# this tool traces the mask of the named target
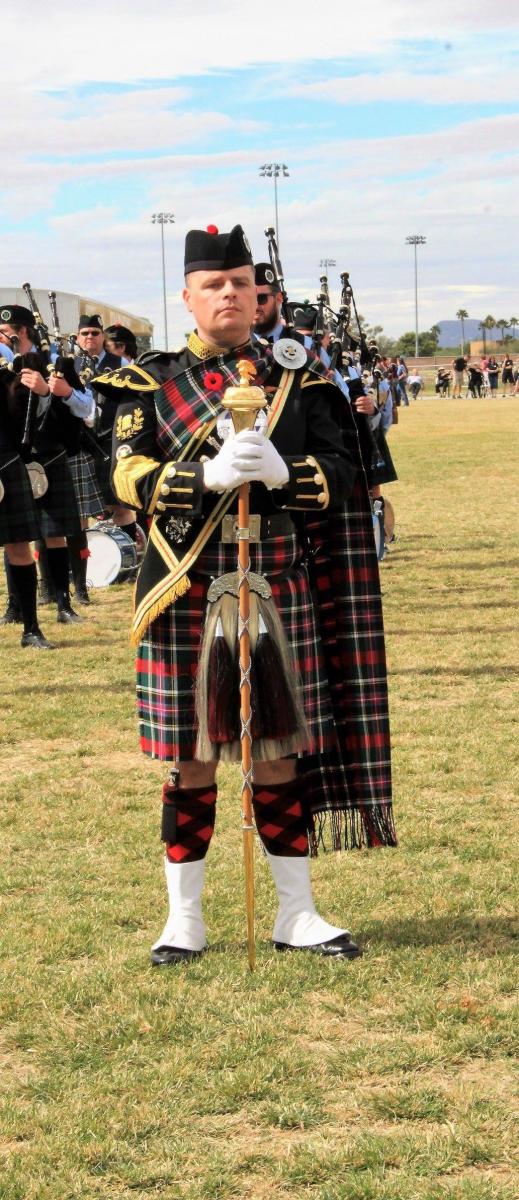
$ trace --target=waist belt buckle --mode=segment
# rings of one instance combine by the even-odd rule
[[[240,529],[237,516],[232,514],[228,514],[222,519],[221,530],[221,539],[222,543],[237,543],[240,539]],[[247,527],[249,543],[259,543],[261,539],[261,514],[250,514],[248,527]]]

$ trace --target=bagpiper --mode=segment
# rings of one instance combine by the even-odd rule
[[[250,554],[258,594],[253,642],[253,801],[255,820],[280,901],[272,935],[276,950],[308,951],[337,959],[352,959],[361,952],[346,927],[329,923],[315,910],[308,855],[327,845],[335,849],[396,844],[391,802],[388,714],[380,592],[368,494],[353,421],[345,421],[343,396],[299,342],[285,338],[271,348],[250,339],[256,304],[253,258],[240,225],[221,235],[215,228],[189,231],[186,239],[184,301],[197,326],[180,352],[143,354],[134,365],[98,377],[95,384],[104,394],[120,400],[114,428],[113,487],[121,502],[152,517],[148,546],[137,581],[132,635],[137,651],[137,686],[141,747],[146,755],[172,764],[162,795],[162,833],[170,907],[166,925],[152,949],[153,965],[171,965],[200,955],[207,947],[201,904],[206,854],[214,831],[218,762],[240,759],[236,670],[236,602],[229,579],[235,575],[237,529],[233,512],[238,486],[250,483]],[[270,404],[263,426],[231,436],[221,400],[226,387],[238,384],[240,359],[250,362]]]

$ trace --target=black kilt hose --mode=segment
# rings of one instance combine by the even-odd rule
[[[0,503],[0,547],[10,543],[29,542],[36,540],[40,535],[39,519],[27,470],[20,456],[14,451],[0,451],[0,479],[3,485],[5,494]]]

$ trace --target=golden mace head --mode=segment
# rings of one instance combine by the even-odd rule
[[[222,399],[223,407],[230,410],[236,434],[245,429],[253,429],[257,412],[267,404],[266,396],[262,388],[249,383],[256,376],[256,367],[249,359],[238,360],[237,366],[240,378],[240,386],[231,386],[226,389]]]

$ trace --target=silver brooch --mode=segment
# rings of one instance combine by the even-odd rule
[[[307,352],[303,345],[295,340],[290,338],[280,338],[273,344],[273,356],[276,362],[284,368],[297,369],[307,364]]]

